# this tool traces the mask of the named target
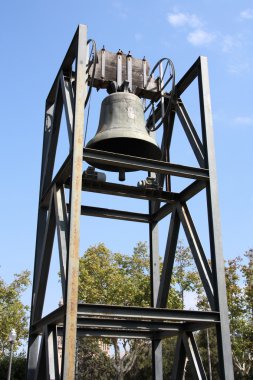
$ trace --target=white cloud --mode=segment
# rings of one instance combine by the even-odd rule
[[[240,12],[240,17],[243,19],[253,19],[253,9],[247,9],[245,10]]]
[[[195,46],[198,46],[210,44],[216,37],[214,33],[207,32],[203,29],[204,23],[200,20],[196,14],[183,13],[178,11],[174,10],[174,12],[167,15],[167,19],[170,24],[174,27],[187,27],[193,29],[193,32],[188,33],[187,38],[188,42]]]
[[[237,48],[241,46],[241,42],[239,38],[234,36],[228,35],[227,35],[223,37],[222,38],[221,42],[222,46],[222,51],[226,53],[231,51],[233,48]]]
[[[253,126],[253,116],[239,116],[234,119],[234,123],[238,125],[249,126]]]
[[[214,41],[216,37],[215,34],[207,32],[201,29],[198,29],[188,34],[187,39],[192,45],[197,46],[207,45]]]
[[[190,14],[178,12],[173,12],[175,13],[169,13],[167,17],[168,21],[172,26],[176,27],[187,26],[193,28],[197,28],[202,26],[202,23],[198,17],[194,14]]]

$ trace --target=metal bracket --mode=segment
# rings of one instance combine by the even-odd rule
[[[83,172],[83,179],[88,180],[86,181],[106,182],[106,174],[102,172],[99,172],[95,171],[95,168],[91,166],[88,166],[87,170]]]

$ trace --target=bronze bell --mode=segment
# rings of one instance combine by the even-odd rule
[[[156,142],[153,134],[150,135],[146,128],[142,103],[140,99],[135,94],[124,92],[115,92],[104,99],[101,106],[101,110],[99,124],[97,132],[94,138],[89,141],[86,147],[111,152],[134,156],[159,160],[161,157],[161,151]],[[114,167],[101,164],[97,164],[89,161],[90,164],[101,169],[113,171],[119,171],[119,168]],[[126,169],[126,171],[132,171],[127,169]]]

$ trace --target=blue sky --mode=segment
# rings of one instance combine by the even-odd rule
[[[134,56],[140,58],[146,56],[152,66],[162,57],[169,57],[174,61],[177,81],[200,55],[208,56],[214,126],[224,253],[225,258],[235,257],[253,246],[252,229],[253,193],[252,157],[253,125],[252,92],[253,66],[253,5],[251,1],[235,1],[221,0],[215,5],[213,1],[172,1],[158,0],[154,2],[140,1],[98,1],[88,2],[76,0],[48,1],[14,0],[1,4],[0,38],[2,55],[0,63],[1,73],[1,167],[2,171],[1,202],[1,259],[0,276],[10,282],[13,274],[25,269],[33,269],[42,142],[42,134],[45,99],[78,24],[88,24],[88,36],[96,41],[98,49],[104,45],[109,51],[116,51],[120,48],[125,52],[131,51]],[[123,222],[118,226],[114,221],[104,227],[104,221],[96,221],[96,225],[82,226],[81,250],[96,242],[105,241],[109,248],[130,253],[137,240],[148,240],[142,226],[129,227]],[[91,138],[97,127],[95,116],[91,116],[89,124]],[[189,104],[194,103],[194,94],[189,93]],[[101,198],[101,206],[112,207],[105,204]],[[193,121],[196,112],[193,107]],[[178,146],[179,154],[182,148]]]

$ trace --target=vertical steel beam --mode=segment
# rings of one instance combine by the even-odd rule
[[[151,292],[151,307],[158,307],[159,300],[158,299],[160,284],[160,267],[159,250],[158,227],[158,222],[151,222],[149,225],[150,253],[150,270]],[[152,340],[152,373],[153,379],[158,380],[163,380],[162,348],[162,340]],[[164,131],[162,141],[162,159],[168,162],[170,157],[169,154],[172,135],[174,124],[175,117],[175,113],[173,112],[171,118],[164,121]],[[171,191],[171,185],[170,176],[158,175],[158,181],[163,187],[164,179],[165,181],[167,191]],[[149,212],[150,216],[154,214],[160,207],[160,201],[149,202]]]
[[[222,379],[230,380],[234,379],[232,358],[227,304],[224,265],[222,250],[221,230],[218,200],[217,180],[215,159],[214,140],[212,123],[211,104],[207,61],[207,57],[200,57],[200,73],[198,79],[199,85],[200,108],[203,139],[203,143],[205,150],[205,166],[209,169],[210,181],[209,186],[207,186],[207,202],[209,226],[210,245],[215,298],[216,304],[215,303],[216,310],[220,312],[220,323],[217,327],[218,350],[219,356],[220,375]]]
[[[164,127],[164,131],[161,145],[162,155],[162,159],[167,162],[171,161],[170,160],[170,149],[173,131],[174,129],[175,116],[175,112],[173,111],[172,111],[169,117],[170,118],[165,119],[163,127]],[[165,179],[166,191],[171,191],[171,176],[167,175]],[[163,184],[164,179],[164,175],[159,175],[158,178],[160,178],[160,183]]]
[[[47,339],[48,341],[48,345],[47,349],[49,360],[49,376],[50,380],[60,380],[59,373],[58,352],[57,331],[57,327],[55,326],[51,328],[48,328],[48,335]]]
[[[48,360],[46,356],[46,328],[47,330],[46,326],[43,330],[43,333],[41,337],[40,349],[39,352],[38,357],[36,370],[32,379],[35,380],[48,380],[48,367],[49,365]]]
[[[84,107],[86,95],[86,77],[87,37],[87,27],[84,25],[79,25],[77,33],[76,76],[75,98],[73,128],[73,150],[71,180],[69,234],[69,247],[67,269],[66,309],[65,329],[64,336],[63,351],[64,355],[63,360],[63,380],[69,380],[74,379],[75,371],[76,332],[77,324],[78,285],[79,265],[79,248],[81,199],[82,177],[83,150],[84,132]]]
[[[40,340],[40,336],[36,335],[37,336],[30,336],[29,339],[28,347],[27,366],[27,380],[34,380],[35,378],[36,371],[38,360],[39,346]]]
[[[150,253],[150,271],[151,293],[151,307],[157,307],[158,294],[159,290],[160,278],[160,268],[159,251],[158,228],[158,222],[151,222],[149,225],[149,231]],[[162,341],[152,339],[152,376],[154,380],[163,380],[162,354]],[[149,212],[151,216],[156,208],[156,202],[149,201]]]
[[[159,289],[160,279],[160,269],[159,248],[158,227],[158,223],[156,222],[150,222],[149,225],[150,252],[150,270],[151,292],[151,307],[156,307]],[[149,204],[149,212],[150,216],[153,214],[154,210],[154,202],[150,201]]]
[[[153,339],[152,342],[152,376],[153,380],[162,380],[163,378],[163,372],[162,353],[162,340]]]

